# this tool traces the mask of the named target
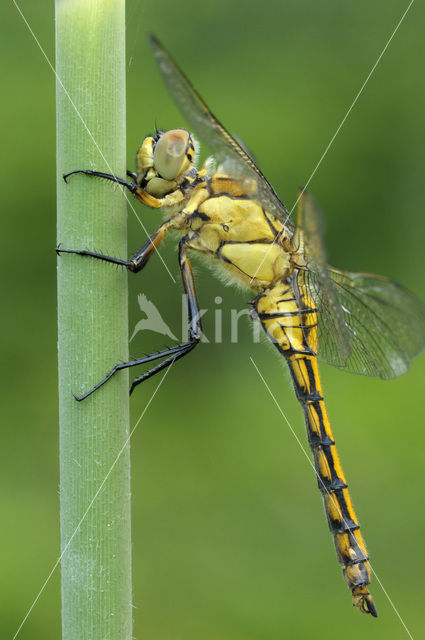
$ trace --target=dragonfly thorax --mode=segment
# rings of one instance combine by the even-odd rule
[[[194,142],[189,132],[181,129],[176,129],[165,132],[157,132],[155,137],[149,136],[144,139],[136,155],[137,183],[147,192],[156,197],[161,197],[176,190],[194,166],[195,154],[195,147]]]

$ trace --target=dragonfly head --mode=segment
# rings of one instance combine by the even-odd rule
[[[145,138],[136,155],[137,184],[156,197],[161,197],[175,190],[184,179],[188,172],[192,169],[195,159],[195,142],[187,131],[180,129],[176,129],[165,132],[158,131],[156,135]]]

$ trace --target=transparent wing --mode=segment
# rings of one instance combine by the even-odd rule
[[[401,285],[382,276],[364,273],[343,272],[328,266],[322,240],[323,232],[323,219],[315,202],[309,194],[303,192],[299,200],[298,221],[307,269],[298,273],[298,283],[303,294],[312,299],[318,311],[318,356],[329,363],[353,373],[380,377],[386,379],[400,375],[408,369],[411,361],[425,346],[425,305]]]
[[[267,209],[289,227],[293,226],[288,212],[267,180],[252,158],[245,150],[215,117],[187,78],[171,57],[154,36],[150,35],[149,40],[167,88],[173,99],[193,130],[206,144],[214,154],[219,164],[227,170],[232,177],[245,179],[254,180],[256,185],[256,196]]]
[[[343,310],[341,306],[330,275],[323,240],[324,224],[322,216],[312,196],[303,189],[298,197],[298,231],[301,231],[300,237],[302,244],[300,249],[304,256],[308,270],[304,275],[316,306],[319,299],[324,301],[323,307],[327,314],[322,322],[322,332],[330,332],[333,337],[333,362],[339,361],[342,367],[351,354],[350,338],[344,318]]]
[[[350,353],[348,358],[341,357],[338,343],[333,332],[335,328],[334,321],[326,298],[321,290],[317,277],[313,272],[306,272],[302,275],[303,283],[318,308],[319,339],[319,357],[329,363],[353,373],[379,377],[387,379],[399,376],[407,370],[411,361],[425,346],[425,305],[406,289],[397,283],[381,276],[364,273],[344,272],[330,268],[329,272],[340,307],[349,337]]]

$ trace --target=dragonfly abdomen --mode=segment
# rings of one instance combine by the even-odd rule
[[[358,520],[353,506],[334,440],[322,393],[316,356],[296,354],[289,355],[287,359],[297,396],[304,409],[309,444],[313,454],[319,489],[322,495],[330,531],[332,533],[339,562],[343,565],[343,574],[352,592],[353,604],[365,612],[376,616],[376,610],[367,587],[370,582],[370,571],[369,558]]]
[[[310,447],[312,451],[318,483],[323,499],[330,530],[333,535],[339,562],[343,565],[343,574],[352,592],[353,604],[366,613],[370,613],[376,617],[377,613],[367,586],[370,582],[370,569],[368,553],[360,530],[360,526],[353,507],[336,447],[324,401],[317,361],[317,312],[312,302],[296,292],[289,283],[282,282],[260,295],[256,302],[257,314],[268,336],[287,360],[297,397],[303,408]]]

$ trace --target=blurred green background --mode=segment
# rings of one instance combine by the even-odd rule
[[[313,472],[249,360],[251,354],[304,445],[304,422],[285,371],[272,348],[252,344],[247,320],[238,344],[230,344],[229,309],[243,309],[248,296],[224,287],[200,264],[196,276],[201,306],[209,309],[204,322],[207,335],[213,332],[216,295],[223,297],[223,343],[203,345],[173,368],[132,439],[134,597],[135,638],[249,640],[284,638],[403,638],[407,635],[375,578],[372,587],[380,617],[376,622],[351,608],[349,592],[341,577]],[[218,117],[244,140],[288,207],[294,204],[297,187],[305,183],[407,5],[401,0],[344,2],[303,0],[187,2],[128,2],[128,167],[142,138],[155,127],[174,128],[185,124],[166,94],[144,34],[153,31],[164,41]],[[1,61],[3,82],[1,175],[2,179],[3,294],[2,331],[1,528],[0,637],[11,638],[59,554],[55,243],[55,113],[54,76],[12,3],[2,3]],[[341,268],[379,272],[395,278],[424,299],[424,146],[423,5],[415,3],[310,185],[326,217],[329,261]],[[423,413],[425,358],[421,356],[403,378],[388,382],[347,375],[325,365],[321,368],[331,421],[375,570],[414,637],[424,634],[423,600],[424,596]],[[178,336],[181,332],[180,286],[174,286],[157,256],[144,273],[130,280],[130,333],[141,316],[136,294],[144,292]],[[18,637],[48,640],[60,637],[59,571],[55,572]],[[20,6],[49,57],[54,58],[54,4],[21,0]],[[166,339],[146,331],[129,344],[132,355],[160,347]],[[159,381],[153,378],[131,398],[133,425]],[[146,239],[133,214],[129,211],[129,252],[138,248]],[[178,279],[175,248],[169,240],[161,253]],[[150,231],[156,227],[159,216],[136,205]]]

